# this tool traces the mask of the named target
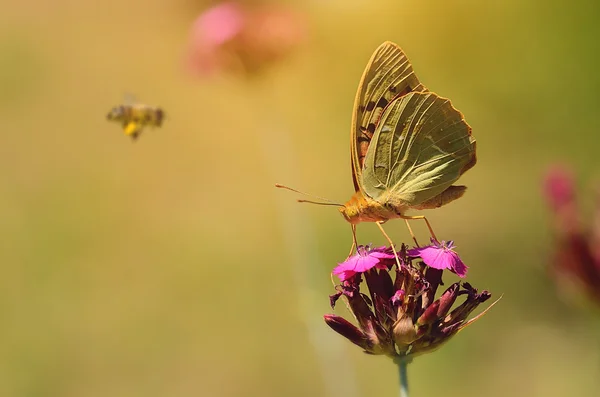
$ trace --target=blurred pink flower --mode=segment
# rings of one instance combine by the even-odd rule
[[[457,253],[453,251],[454,246],[452,241],[447,242],[443,241],[440,243],[432,238],[432,244],[425,247],[417,247],[407,251],[408,256],[415,258],[420,257],[427,266],[441,270],[447,269],[456,274],[461,278],[465,278],[468,269]]]
[[[186,65],[191,72],[204,77],[219,71],[238,72],[246,74],[254,74],[270,64],[284,58],[305,39],[305,29],[304,22],[300,15],[281,6],[266,5],[260,6],[244,6],[232,1],[220,3],[202,13],[194,22],[192,26]]]
[[[550,270],[558,287],[562,290],[574,280],[579,288],[598,303],[600,303],[600,193],[597,199],[597,204],[589,225],[584,224],[581,219],[580,211],[577,201],[574,174],[567,166],[553,166],[547,173],[544,180],[544,195],[551,209],[554,220],[554,229],[555,241],[553,245],[553,258]]]
[[[547,173],[544,182],[544,193],[547,200],[551,207],[556,211],[563,209],[566,205],[574,204],[575,198],[575,184],[573,174],[567,167],[561,166],[553,166]]]
[[[369,246],[359,246],[356,254],[350,257],[345,261],[337,265],[333,270],[333,274],[337,275],[341,281],[346,281],[358,273],[363,273],[373,268],[387,270],[389,265],[393,264],[395,258],[393,252],[390,248],[382,247],[376,248],[371,250]]]

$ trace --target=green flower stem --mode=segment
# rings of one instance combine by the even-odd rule
[[[400,397],[409,397],[408,390],[408,380],[407,371],[408,361],[403,358],[399,358],[394,360],[398,366],[399,379],[400,387],[400,394],[399,392]]]
[[[271,190],[278,203],[277,212],[281,227],[283,244],[288,252],[293,280],[293,286],[296,290],[299,314],[304,319],[308,338],[315,351],[323,381],[327,390],[326,395],[338,395],[348,397],[359,397],[355,374],[356,369],[346,355],[347,342],[333,332],[324,324],[322,316],[323,310],[329,309],[328,300],[323,298],[322,292],[331,288],[331,284],[322,277],[324,273],[319,266],[324,260],[318,256],[318,243],[313,238],[317,233],[314,226],[307,220],[306,209],[296,203],[293,196],[286,195],[272,185]],[[293,177],[296,164],[294,160],[294,148],[291,137],[292,132],[286,129],[286,120],[276,119],[278,114],[282,114],[273,94],[277,89],[267,81],[262,84],[252,85],[250,94],[261,123],[266,120],[270,123],[262,128],[259,134],[265,167],[271,170],[278,170],[271,177],[272,184],[282,175],[288,175],[291,180],[298,180],[299,176]],[[344,376],[344,382],[337,381]]]

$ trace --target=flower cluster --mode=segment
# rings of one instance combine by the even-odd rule
[[[580,218],[580,212],[576,194],[573,173],[565,167],[556,166],[548,171],[544,183],[544,193],[554,218],[554,232],[555,236],[553,265],[550,269],[559,287],[566,285],[565,281],[572,280],[582,287],[586,294],[596,302],[600,304],[600,193],[597,202],[590,224],[584,224]]]
[[[332,308],[342,296],[356,320],[357,326],[338,315],[324,315],[326,323],[334,330],[370,354],[381,354],[396,358],[410,358],[436,349],[459,331],[479,318],[486,312],[468,321],[468,316],[477,306],[490,298],[491,294],[486,291],[479,293],[468,283],[457,282],[451,285],[436,299],[436,292],[442,284],[443,270],[447,269],[464,278],[467,269],[453,249],[452,242],[446,243],[432,241],[432,245],[408,250],[404,244],[396,257],[391,247],[371,248],[367,246],[359,246],[356,254],[337,266],[332,272],[340,278],[340,284],[336,286],[337,292],[330,297]],[[368,288],[368,295],[360,291],[363,280]],[[453,307],[460,296],[465,298],[463,302]]]

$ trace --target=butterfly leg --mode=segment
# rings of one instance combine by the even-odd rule
[[[380,222],[376,222],[377,225],[384,236],[388,241],[393,252],[399,269],[401,268],[401,267],[398,255],[395,249],[394,244],[383,228],[382,225],[383,221],[378,221]]]
[[[423,219],[426,223],[430,233],[434,240],[439,241],[436,236],[431,226],[431,225],[425,216],[421,215],[417,216],[406,216],[402,215],[404,216],[399,216],[406,221],[409,220]],[[413,239],[414,239],[416,244],[416,240],[413,234]],[[407,224],[408,226],[408,221]]]
[[[348,253],[348,258],[352,255],[354,251],[357,247],[356,230],[356,226],[355,224],[351,224],[352,234],[352,240],[353,238],[351,249],[349,255]]]
[[[405,222],[411,236],[416,246],[418,247],[419,245],[411,227],[410,224],[407,219],[404,219]]]

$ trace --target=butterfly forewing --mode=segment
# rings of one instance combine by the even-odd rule
[[[361,184],[368,196],[384,204],[409,207],[415,206],[440,194],[459,178],[462,173],[475,164],[475,141],[472,137],[470,128],[463,118],[462,114],[452,106],[449,100],[430,92],[413,92],[396,99],[386,107],[378,123],[366,155]]]
[[[408,59],[402,50],[395,44],[391,42],[385,42],[373,54],[363,74],[356,96],[353,114],[351,142],[353,177],[356,190],[364,190],[361,180],[361,175],[365,157],[371,141],[384,110],[393,100],[414,91],[426,91],[426,89],[420,82],[416,76]]]

